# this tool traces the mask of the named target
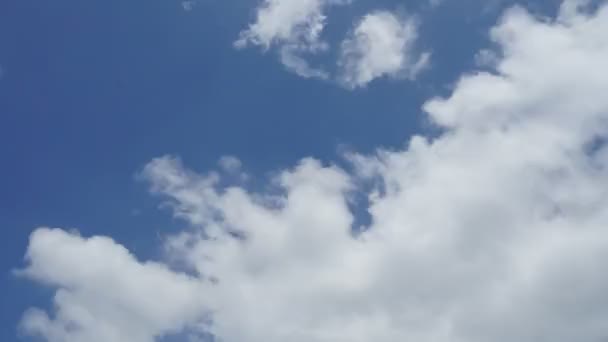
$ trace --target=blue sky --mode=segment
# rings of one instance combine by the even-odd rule
[[[277,57],[280,46],[235,48],[234,43],[253,21],[261,3],[254,1],[199,0],[187,11],[179,1],[108,1],[87,2],[72,0],[36,1],[1,1],[0,7],[0,153],[3,161],[0,170],[0,294],[0,341],[18,341],[17,328],[25,310],[33,306],[48,308],[55,286],[44,286],[14,274],[13,270],[24,268],[29,235],[39,226],[78,230],[82,236],[109,236],[142,260],[164,260],[161,239],[193,223],[172,218],[171,209],[161,208],[158,196],[150,196],[148,182],[140,174],[152,159],[167,155],[178,156],[188,168],[203,173],[216,168],[221,156],[237,156],[251,180],[246,189],[264,189],[276,172],[290,168],[309,155],[327,164],[345,165],[343,151],[372,154],[380,148],[398,151],[406,149],[411,135],[435,137],[451,126],[433,123],[422,107],[430,98],[452,94],[460,77],[485,68],[476,64],[476,56],[482,49],[495,49],[497,42],[490,42],[489,31],[514,3],[523,6],[534,17],[556,18],[559,4],[553,1],[443,1],[432,7],[428,1],[360,0],[327,8],[327,24],[322,38],[331,46],[328,52],[310,57],[311,63],[327,66],[331,73],[339,72],[336,66],[341,41],[365,15],[380,10],[416,20],[418,36],[412,53],[431,52],[430,63],[414,79],[380,77],[353,90],[337,81],[301,77],[286,69]]]

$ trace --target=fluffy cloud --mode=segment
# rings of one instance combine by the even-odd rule
[[[40,309],[31,309],[25,314],[21,328],[29,334],[42,337],[49,342],[84,341],[94,342],[117,341],[145,342],[166,334],[177,333],[190,328],[195,332],[208,316],[210,307],[205,298],[205,284],[194,278],[172,272],[165,265],[151,262],[140,263],[124,248],[108,238],[96,237],[88,239],[56,229],[41,228],[34,232],[31,237],[26,258],[30,265],[21,274],[39,282],[58,288],[53,303],[56,310],[52,317]]]
[[[167,263],[186,267],[192,276],[178,273],[159,263],[141,263],[110,239],[97,237],[86,239],[57,230],[42,229],[33,233],[27,256],[26,276],[57,288],[52,316],[35,309],[24,316],[23,329],[55,342],[106,341],[151,341],[171,332],[204,330],[225,342],[295,342],[378,341],[465,342],[601,341],[608,337],[607,279],[603,266],[608,254],[608,147],[605,143],[608,132],[608,68],[608,6],[586,15],[568,5],[556,20],[537,19],[519,7],[509,10],[490,34],[498,46],[493,73],[481,72],[464,75],[448,98],[432,99],[423,106],[431,120],[445,129],[445,133],[433,140],[414,136],[404,151],[380,151],[372,156],[350,155],[349,170],[307,159],[274,177],[267,192],[252,192],[241,186],[226,186],[221,173],[198,174],[185,168],[176,158],[164,157],[151,161],[142,172],[154,193],[165,198],[179,218],[189,223],[192,228],[166,239]],[[371,214],[371,224],[355,234],[353,204]]]
[[[303,77],[327,78],[328,76],[325,71],[311,67],[303,56],[307,54],[314,54],[324,51],[329,47],[319,38],[325,26],[326,17],[323,12],[328,6],[348,3],[348,0],[265,0],[258,9],[255,22],[250,25],[248,29],[243,31],[235,45],[241,48],[251,44],[260,46],[267,50],[273,45],[278,46],[281,62],[290,70]]]
[[[424,52],[421,56],[416,56],[412,50],[417,37],[417,31],[415,21],[410,18],[400,18],[391,12],[379,11],[367,15],[358,23],[348,38],[343,41],[341,49],[341,57],[338,63],[342,70],[341,81],[349,87],[364,86],[371,81],[381,76],[391,76],[413,78],[428,64],[429,54]]]

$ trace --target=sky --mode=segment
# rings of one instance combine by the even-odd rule
[[[280,342],[395,342],[536,342],[605,341],[608,337],[608,279],[604,267],[608,249],[608,64],[608,4],[602,0],[417,0],[368,0],[144,1],[8,0],[0,4],[0,341],[90,342],[115,341],[144,342]]]

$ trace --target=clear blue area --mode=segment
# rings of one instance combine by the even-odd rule
[[[23,310],[32,305],[47,305],[51,291],[14,276],[10,270],[21,267],[29,233],[38,226],[77,228],[85,235],[97,234],[110,235],[142,258],[156,258],[157,234],[171,231],[176,225],[134,176],[150,159],[166,154],[180,155],[187,165],[203,172],[213,167],[221,155],[235,155],[243,161],[246,170],[261,178],[270,171],[289,166],[304,156],[313,156],[326,161],[336,160],[340,146],[368,153],[379,147],[400,148],[413,133],[428,133],[430,129],[419,107],[430,96],[446,94],[460,73],[473,69],[475,51],[488,46],[487,31],[509,1],[447,0],[435,10],[428,9],[427,1],[358,0],[351,6],[332,10],[327,35],[334,44],[352,24],[352,20],[373,9],[403,10],[418,15],[421,23],[421,47],[433,51],[432,68],[415,82],[379,80],[363,90],[349,91],[330,83],[303,79],[285,71],[270,50],[266,54],[255,48],[236,51],[231,44],[252,19],[257,1],[200,0],[191,12],[185,11],[177,0],[117,0],[89,1],[75,0],[5,0],[0,3],[0,219],[0,341],[17,341],[16,327]],[[557,3],[548,1],[522,2],[538,14],[553,15]],[[323,63],[335,63],[329,55]]]

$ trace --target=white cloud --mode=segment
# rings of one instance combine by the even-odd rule
[[[279,0],[265,0],[258,9],[256,21],[246,30],[242,32],[238,45],[250,43],[268,48],[274,43],[279,43],[303,40],[316,40],[320,31],[324,25],[325,16],[323,14],[323,8],[326,3],[322,0],[307,0],[301,1]]]
[[[327,44],[321,40],[321,34],[325,26],[326,18],[324,12],[328,6],[346,4],[348,0],[265,0],[258,9],[255,21],[245,30],[241,32],[240,38],[236,41],[235,46],[241,48],[250,44],[260,46],[266,50],[274,46],[278,47],[281,60],[285,67],[303,77],[327,78],[327,72],[310,66],[303,55],[314,54],[324,51],[328,48]]]
[[[325,12],[328,7],[332,6],[348,4],[351,0],[265,0],[257,10],[256,19],[246,30],[242,31],[239,38],[235,43],[236,48],[243,48],[249,45],[259,46],[266,50],[276,47],[281,63],[289,70],[302,77],[328,80],[333,78],[333,73],[322,67],[312,67],[307,57],[329,51],[330,45],[321,38],[327,19]],[[341,44],[341,57],[338,63],[341,69],[340,82],[350,87],[363,86],[375,78],[387,75],[413,79],[419,72],[428,65],[429,53],[416,56],[411,50],[417,36],[416,26],[412,18],[402,19],[387,11],[377,11],[365,16],[357,26]]]
[[[205,298],[206,286],[200,280],[174,273],[162,264],[150,262],[140,263],[124,248],[108,238],[98,237],[86,239],[62,230],[42,228],[35,231],[31,236],[27,254],[28,267],[20,274],[58,289],[54,298],[55,313],[51,316],[39,309],[31,309],[25,315],[21,327],[26,333],[42,337],[49,342],[86,341],[92,342],[121,341],[143,342],[152,340],[156,336],[179,332],[187,328],[195,329],[207,317],[209,308]]]
[[[165,246],[171,261],[190,266],[196,278],[179,274],[158,263],[139,263],[123,248],[104,238],[83,239],[54,229],[34,232],[28,251],[27,276],[58,288],[52,317],[38,310],[25,316],[23,324],[27,332],[37,332],[52,342],[109,341],[148,341],[167,332],[205,328],[224,342],[363,342],[374,341],[467,342],[600,341],[606,338],[608,276],[602,270],[608,254],[608,148],[597,138],[608,135],[608,68],[608,6],[591,15],[564,12],[557,21],[538,20],[519,7],[509,11],[491,33],[501,50],[493,74],[481,72],[463,76],[449,98],[430,100],[424,107],[431,119],[447,131],[433,141],[415,136],[404,151],[380,151],[373,156],[352,155],[353,172],[308,159],[274,177],[271,191],[258,193],[238,186],[223,188],[216,173],[201,175],[188,170],[175,158],[165,157],[154,160],[142,171],[156,193],[167,198],[176,215],[193,227],[168,239]],[[350,231],[355,217],[347,205],[362,183],[377,184],[369,194],[371,223],[366,231],[356,236]]]
[[[404,77],[412,79],[424,68],[428,65],[430,55],[427,53],[417,56],[412,49],[417,37],[417,28],[414,20],[410,18],[400,18],[391,12],[383,11],[378,11],[366,15],[356,26],[348,38],[343,41],[341,50],[341,57],[338,63],[342,70],[341,81],[349,87],[364,86],[375,79],[384,76]]]

